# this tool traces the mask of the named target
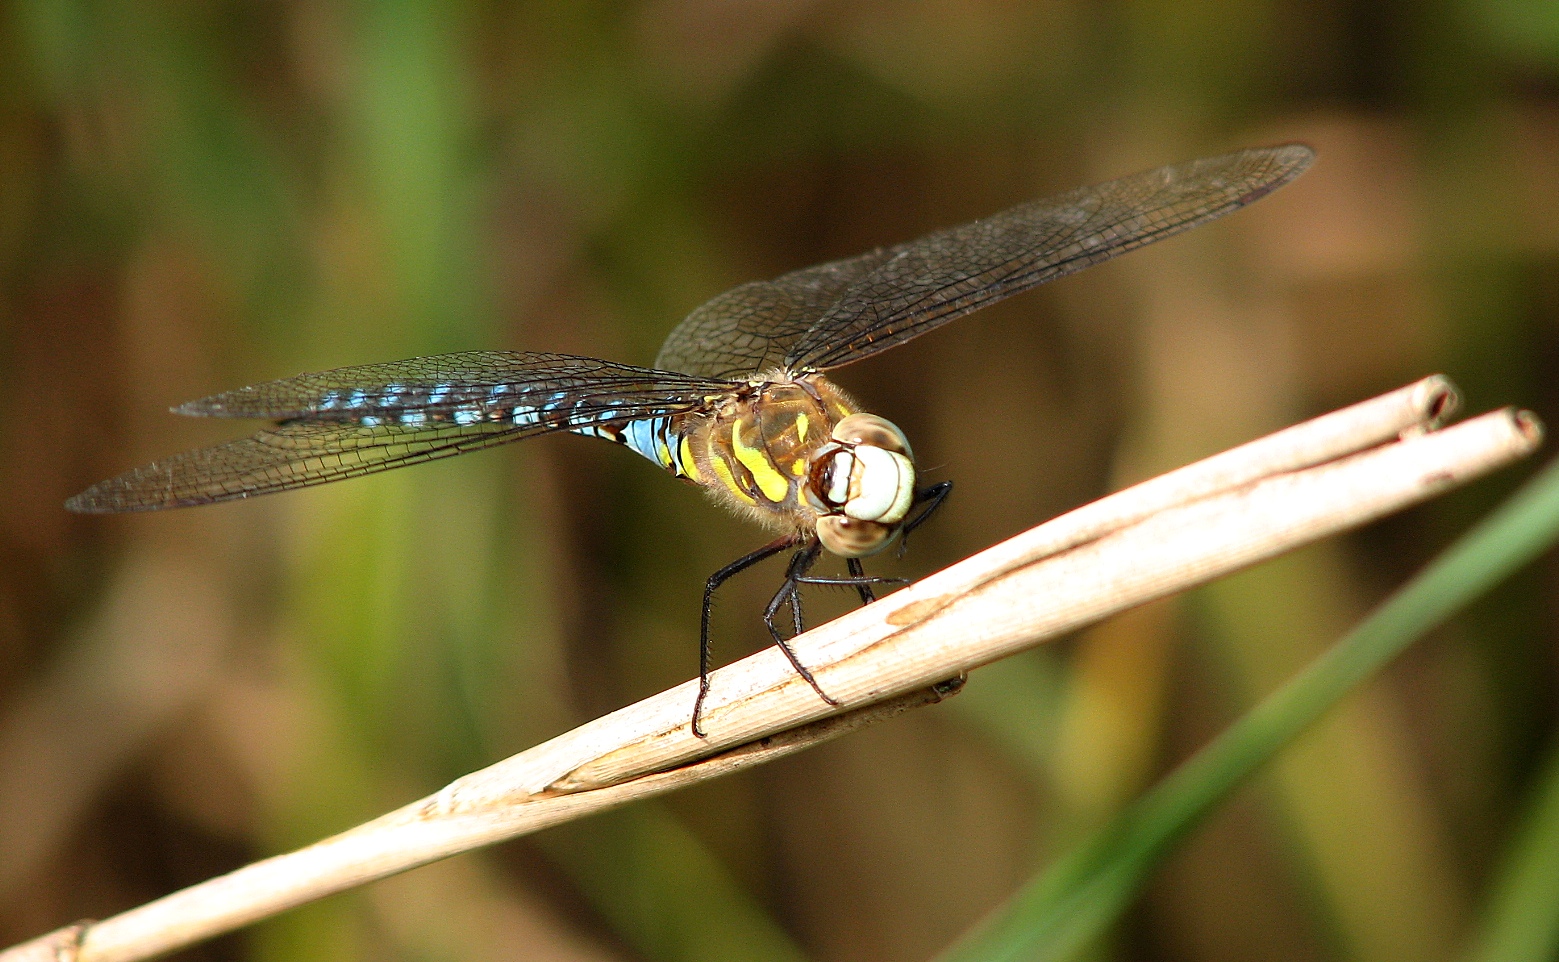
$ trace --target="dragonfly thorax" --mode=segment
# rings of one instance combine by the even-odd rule
[[[727,399],[711,414],[680,427],[681,441],[670,446],[678,455],[666,467],[706,487],[721,500],[766,524],[817,536],[825,548],[848,559],[876,553],[892,542],[913,500],[915,475],[909,446],[899,429],[880,417],[860,413],[852,400],[817,373],[793,376],[777,371],[773,377]]]

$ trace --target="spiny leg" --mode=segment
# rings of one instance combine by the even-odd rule
[[[953,482],[943,481],[917,491],[912,502],[912,506],[925,505],[914,517],[908,519],[904,524],[898,546],[898,556],[902,558],[907,549],[908,535],[926,522],[940,507],[952,490]]]
[[[882,584],[906,584],[907,578],[866,576],[860,558],[847,558],[846,562],[849,576],[844,578],[816,577],[800,574],[793,578],[797,585],[806,584],[849,586],[856,588],[864,604],[871,604],[876,598],[871,586]],[[908,534],[927,520],[929,516],[939,508],[952,489],[952,481],[944,481],[916,492],[912,505],[926,505],[917,515],[906,522],[903,528],[900,545],[901,556]],[[799,599],[799,590],[792,593],[792,607],[797,616],[795,634],[801,634],[802,628],[796,603]]]
[[[783,646],[785,643],[773,620],[782,606],[789,605],[792,613],[793,637],[805,631],[801,609],[799,585],[807,580],[806,573],[816,562],[821,552],[821,543],[815,540],[795,553],[788,566],[785,580],[779,590],[771,600],[764,613],[764,621],[775,641]]]
[[[784,638],[773,621],[781,607],[788,603],[791,607],[793,626],[797,635],[804,630],[800,598],[800,584],[809,582],[805,574],[816,563],[822,547],[820,541],[814,540],[810,544],[797,551],[790,563],[784,583],[771,600],[764,613],[764,621],[776,643],[796,671],[827,704],[838,707],[840,703],[822,689],[811,672],[799,659],[790,645],[788,639]]]
[[[940,507],[952,490],[953,482],[945,481],[927,487],[916,492],[912,505],[927,505],[920,513],[905,522],[901,535],[906,539],[909,534],[923,524]]]
[[[908,579],[884,576],[866,576],[859,559],[846,559],[850,575],[842,578],[825,576],[820,577],[807,575],[795,578],[798,584],[807,584],[854,587],[861,595],[864,604],[868,604],[876,599],[871,590],[871,585],[899,585],[907,583]]]
[[[711,656],[710,625],[714,592],[726,581],[735,575],[772,556],[795,545],[799,539],[797,535],[786,535],[721,568],[707,579],[702,604],[699,649],[699,689],[694,706],[691,725],[694,735],[701,738],[706,736],[700,726],[700,713],[709,690],[709,676]]]
[[[805,631],[799,605],[800,595],[799,586],[805,584],[855,587],[860,594],[863,604],[869,604],[876,600],[870,586],[882,584],[900,585],[908,582],[905,578],[865,575],[860,559],[854,558],[845,559],[850,575],[843,578],[810,576],[804,573],[816,561],[815,557],[799,573],[787,578],[788,582],[793,581],[797,587],[788,593],[787,600],[791,607],[793,616],[793,638]],[[782,587],[780,594],[785,596],[786,590]]]
[[[773,621],[781,607],[788,604],[792,612],[793,639],[805,631],[801,605],[800,585],[807,584],[854,586],[860,593],[864,604],[870,604],[874,599],[870,586],[877,584],[903,584],[907,580],[902,578],[866,576],[858,558],[845,559],[851,576],[845,578],[815,577],[806,574],[817,562],[821,549],[821,542],[815,541],[793,556],[785,581],[766,609],[764,619],[773,639],[795,669],[828,705],[839,706],[839,702],[823,690],[810,671],[802,664],[785,638],[781,634]]]
[[[860,558],[850,558],[846,560],[849,576],[845,578],[797,577],[796,582],[805,584],[855,586],[864,604],[869,604],[876,600],[871,586],[877,584],[907,584],[907,579],[888,577],[866,577]],[[899,552],[902,557],[908,534],[920,526],[939,508],[950,492],[954,483],[950,481],[945,481],[917,491],[911,506],[925,504],[924,509],[904,524],[901,535]]]
[[[859,558],[849,558],[846,562],[848,571],[855,584],[864,606],[875,602],[875,596],[866,578],[862,564]]]
[[[793,557],[784,582],[765,611],[764,621],[776,643],[796,670],[825,702],[835,706],[840,703],[823,691],[811,673],[799,660],[773,622],[781,606],[790,604],[792,615],[793,637],[804,632],[804,625],[799,588],[803,584],[849,585],[856,588],[865,605],[876,600],[870,586],[877,584],[903,584],[906,579],[866,576],[859,559],[847,559],[848,578],[815,578],[805,574],[816,562],[822,546],[815,540]],[[695,702],[691,727],[696,737],[706,737],[700,726],[701,709],[709,690],[709,670],[711,651],[709,628],[714,591],[734,575],[798,543],[802,536],[790,535],[778,539],[718,570],[706,581],[700,627],[700,687]],[[926,521],[941,505],[952,489],[952,481],[945,481],[917,491],[912,504],[927,506],[904,524],[904,537]]]
[[[816,542],[807,549],[803,549],[794,556],[787,570],[786,584],[791,586],[788,596],[788,604],[791,612],[792,628],[792,639],[805,631],[805,626],[799,586],[805,579],[805,572],[814,565],[821,552],[820,542]],[[772,614],[777,614],[777,608],[771,613],[766,611],[765,622],[773,636],[779,637],[771,620]],[[810,550],[810,557],[803,558]],[[785,593],[782,587],[781,594]]]

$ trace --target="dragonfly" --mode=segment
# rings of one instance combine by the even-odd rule
[[[1167,166],[1037,201],[914,240],[733,288],[697,308],[670,333],[651,368],[564,354],[493,351],[455,353],[309,373],[220,393],[172,408],[181,415],[270,420],[273,424],[245,438],[175,455],[94,485],[65,504],[72,512],[97,513],[146,511],[224,502],[345,479],[551,433],[568,432],[619,443],[776,533],[774,540],[719,569],[705,581],[700,627],[699,684],[689,727],[703,738],[702,711],[710,689],[710,616],[716,591],[726,580],[772,556],[793,551],[782,583],[762,614],[765,626],[798,675],[829,705],[838,707],[789,643],[804,630],[802,585],[845,585],[869,605],[878,587],[902,581],[865,575],[861,560],[898,543],[944,503],[951,481],[919,487],[911,444],[894,423],[865,411],[825,373],[891,349],[983,306],[1221,217],[1261,198],[1301,174],[1315,157],[1306,145],[1285,143]],[[848,577],[820,577],[811,573],[824,550],[845,560]],[[777,622],[789,609],[789,638]]]

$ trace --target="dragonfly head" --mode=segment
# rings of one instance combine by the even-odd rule
[[[890,422],[878,416],[858,413],[847,416],[836,423],[829,441],[810,457],[806,499],[819,513],[815,530],[824,547],[836,555],[852,559],[878,553],[894,541],[914,499],[915,475],[911,449],[902,432]]]

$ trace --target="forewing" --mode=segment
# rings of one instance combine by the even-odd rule
[[[68,508],[79,512],[108,513],[200,505],[313,485],[448,456],[536,435],[700,409],[709,398],[733,387],[727,382],[561,355],[483,352],[432,357],[310,374],[224,393],[175,409],[191,415],[280,418],[283,422],[249,437],[170,457],[101,483],[66,502]]]
[[[642,404],[646,398],[716,392],[731,387],[727,382],[616,363],[589,357],[544,353],[485,351],[445,354],[310,373],[251,386],[189,402],[173,409],[184,415],[275,419],[356,420],[367,416],[396,420],[420,412],[433,419],[479,415],[485,420],[517,408],[557,411],[576,401],[585,411],[616,402]]]
[[[993,302],[1223,216],[1268,194],[1300,174],[1313,159],[1313,151],[1302,144],[1244,151],[1157,169],[1019,206],[989,218],[940,232],[891,250],[895,253],[851,285],[809,331],[797,339],[782,362],[793,371],[824,370],[848,364],[905,342],[955,318]]]
[[[675,328],[664,343],[655,362],[655,368],[711,377],[737,379],[781,365],[790,349],[835,304],[846,289],[895,254],[895,249],[884,249],[799,270],[770,281],[753,282],[731,289],[695,309]]]

